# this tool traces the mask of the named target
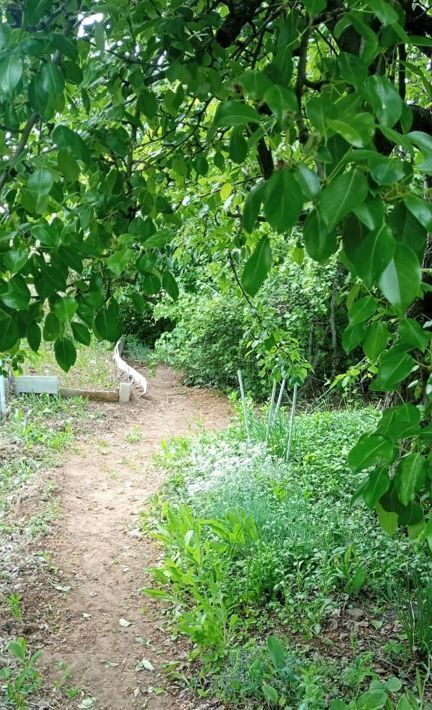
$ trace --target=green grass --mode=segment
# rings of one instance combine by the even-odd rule
[[[63,399],[46,395],[23,395],[10,401],[10,415],[0,423],[0,512],[5,510],[13,503],[14,493],[32,476],[42,468],[47,468],[55,463],[59,455],[71,444],[80,421],[88,411],[88,404],[80,398]]]
[[[17,587],[22,577],[26,580],[27,566],[31,575],[38,565],[24,542],[42,536],[48,532],[53,522],[61,513],[57,499],[52,495],[53,487],[49,482],[44,482],[43,473],[58,463],[63,453],[72,443],[88,412],[88,403],[80,399],[64,399],[42,395],[25,395],[11,399],[9,416],[0,422],[0,556],[5,552],[0,577],[0,615],[7,620],[0,641],[0,694],[7,707],[25,708],[34,702],[42,683],[41,676],[35,664],[40,654],[33,652],[28,641],[21,636],[25,619],[21,607],[22,596],[26,594],[25,586]],[[31,501],[37,503],[37,508],[32,515],[16,514],[15,504],[18,498],[25,496],[30,483],[34,484]],[[22,589],[18,596],[16,588]],[[32,600],[25,600],[28,606]]]
[[[23,374],[55,375],[59,377],[61,386],[73,388],[110,390],[118,385],[115,368],[112,357],[112,345],[94,340],[90,347],[77,344],[77,359],[75,364],[67,374],[56,363],[53,349],[50,343],[45,343],[37,354],[31,351],[26,352],[28,359]]]
[[[421,698],[422,679],[428,676],[429,615],[432,611],[432,597],[422,591],[432,572],[432,564],[422,545],[399,532],[392,539],[379,526],[374,516],[362,506],[351,506],[351,497],[363,478],[351,472],[346,465],[347,453],[360,434],[374,427],[378,414],[373,408],[325,412],[298,416],[289,463],[283,459],[288,425],[284,414],[268,437],[266,414],[250,415],[253,441],[247,441],[241,424],[224,433],[206,434],[195,440],[178,439],[166,445],[158,462],[170,472],[170,480],[145,523],[162,543],[166,555],[163,564],[153,570],[156,587],[146,592],[171,602],[174,621],[179,631],[190,637],[192,663],[200,657],[201,666],[193,674],[198,691],[212,693],[240,708],[270,706],[324,708],[342,698],[353,708],[385,707],[371,704],[375,692],[388,708],[413,687],[417,698]],[[279,669],[270,658],[267,638],[280,638],[284,660]],[[398,678],[387,687],[387,680],[395,675],[396,665]],[[410,588],[415,584],[417,598]]]

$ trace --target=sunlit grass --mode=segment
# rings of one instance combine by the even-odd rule
[[[70,388],[109,390],[114,388],[117,384],[116,370],[112,356],[112,346],[104,342],[93,341],[90,347],[77,345],[77,359],[75,364],[68,373],[63,371],[56,362],[53,348],[51,343],[45,343],[37,354],[31,351],[26,352],[28,360],[23,369],[23,374],[54,375],[59,376],[60,386]]]

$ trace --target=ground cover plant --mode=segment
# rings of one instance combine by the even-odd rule
[[[52,523],[60,513],[53,498],[50,484],[45,473],[57,465],[65,451],[71,446],[77,430],[87,415],[87,403],[79,399],[64,400],[47,396],[23,396],[11,399],[9,416],[0,422],[0,557],[1,561],[0,584],[0,698],[5,707],[27,708],[31,699],[37,696],[42,680],[37,664],[40,654],[26,639],[26,611],[33,602],[23,594],[25,587],[45,569],[47,562],[37,549],[37,543],[49,530]],[[37,505],[32,504],[26,513],[26,501],[38,500]]]
[[[264,706],[326,708],[430,707],[430,580],[432,561],[422,545],[406,537],[390,537],[362,507],[352,503],[352,490],[361,486],[363,475],[347,467],[346,456],[355,438],[375,427],[381,415],[375,408],[305,413],[298,417],[289,461],[284,460],[289,419],[283,412],[268,438],[268,412],[249,411],[251,439],[239,423],[224,433],[168,443],[159,461],[170,472],[170,479],[145,524],[162,544],[164,559],[152,572],[157,585],[146,593],[168,600],[175,628],[191,640],[191,660],[200,659],[194,674],[201,692],[215,693],[227,703],[243,707]]]

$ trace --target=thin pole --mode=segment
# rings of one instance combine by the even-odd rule
[[[294,424],[296,405],[297,397],[298,385],[297,382],[294,386],[292,403],[290,419],[288,440],[286,454],[286,461],[288,461],[290,456],[292,439],[294,428]]]
[[[239,384],[242,403],[243,413],[246,432],[248,441],[250,440],[250,436],[249,423],[247,413],[246,401],[244,388],[241,370],[239,369],[237,373]]]
[[[274,422],[278,414],[281,404],[284,391],[286,382],[286,381],[285,377],[282,381],[276,406],[273,417]]]
[[[267,424],[266,439],[266,443],[268,440],[272,421],[272,417],[274,404],[276,392],[276,381],[274,378],[273,382],[272,391],[269,410]]]
[[[0,419],[7,414],[7,403],[6,386],[7,380],[3,376],[2,372],[3,368],[3,363],[0,359]]]

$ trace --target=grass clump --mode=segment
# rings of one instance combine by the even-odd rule
[[[378,415],[372,407],[351,411],[320,412],[298,416],[290,461],[277,455],[285,446],[287,423],[282,423],[266,444],[265,414],[249,428],[253,439],[247,442],[240,424],[221,434],[206,434],[195,440],[178,439],[165,446],[159,462],[170,472],[170,480],[147,523],[164,546],[165,556],[162,564],[152,570],[157,587],[146,592],[171,602],[177,627],[192,640],[191,659],[200,658],[202,669],[200,692],[214,692],[227,701],[250,707],[274,706],[324,708],[334,701],[352,703],[333,707],[394,707],[415,682],[410,665],[412,644],[389,597],[389,589],[400,598],[407,581],[414,573],[424,580],[431,574],[432,564],[421,546],[405,537],[389,538],[365,509],[351,505],[352,495],[362,480],[346,466],[346,453],[362,432],[372,429]],[[400,667],[398,686],[369,687],[371,683],[386,683],[396,660]],[[369,705],[371,694],[379,692],[384,705]],[[275,665],[273,655],[279,642],[280,667]]]

